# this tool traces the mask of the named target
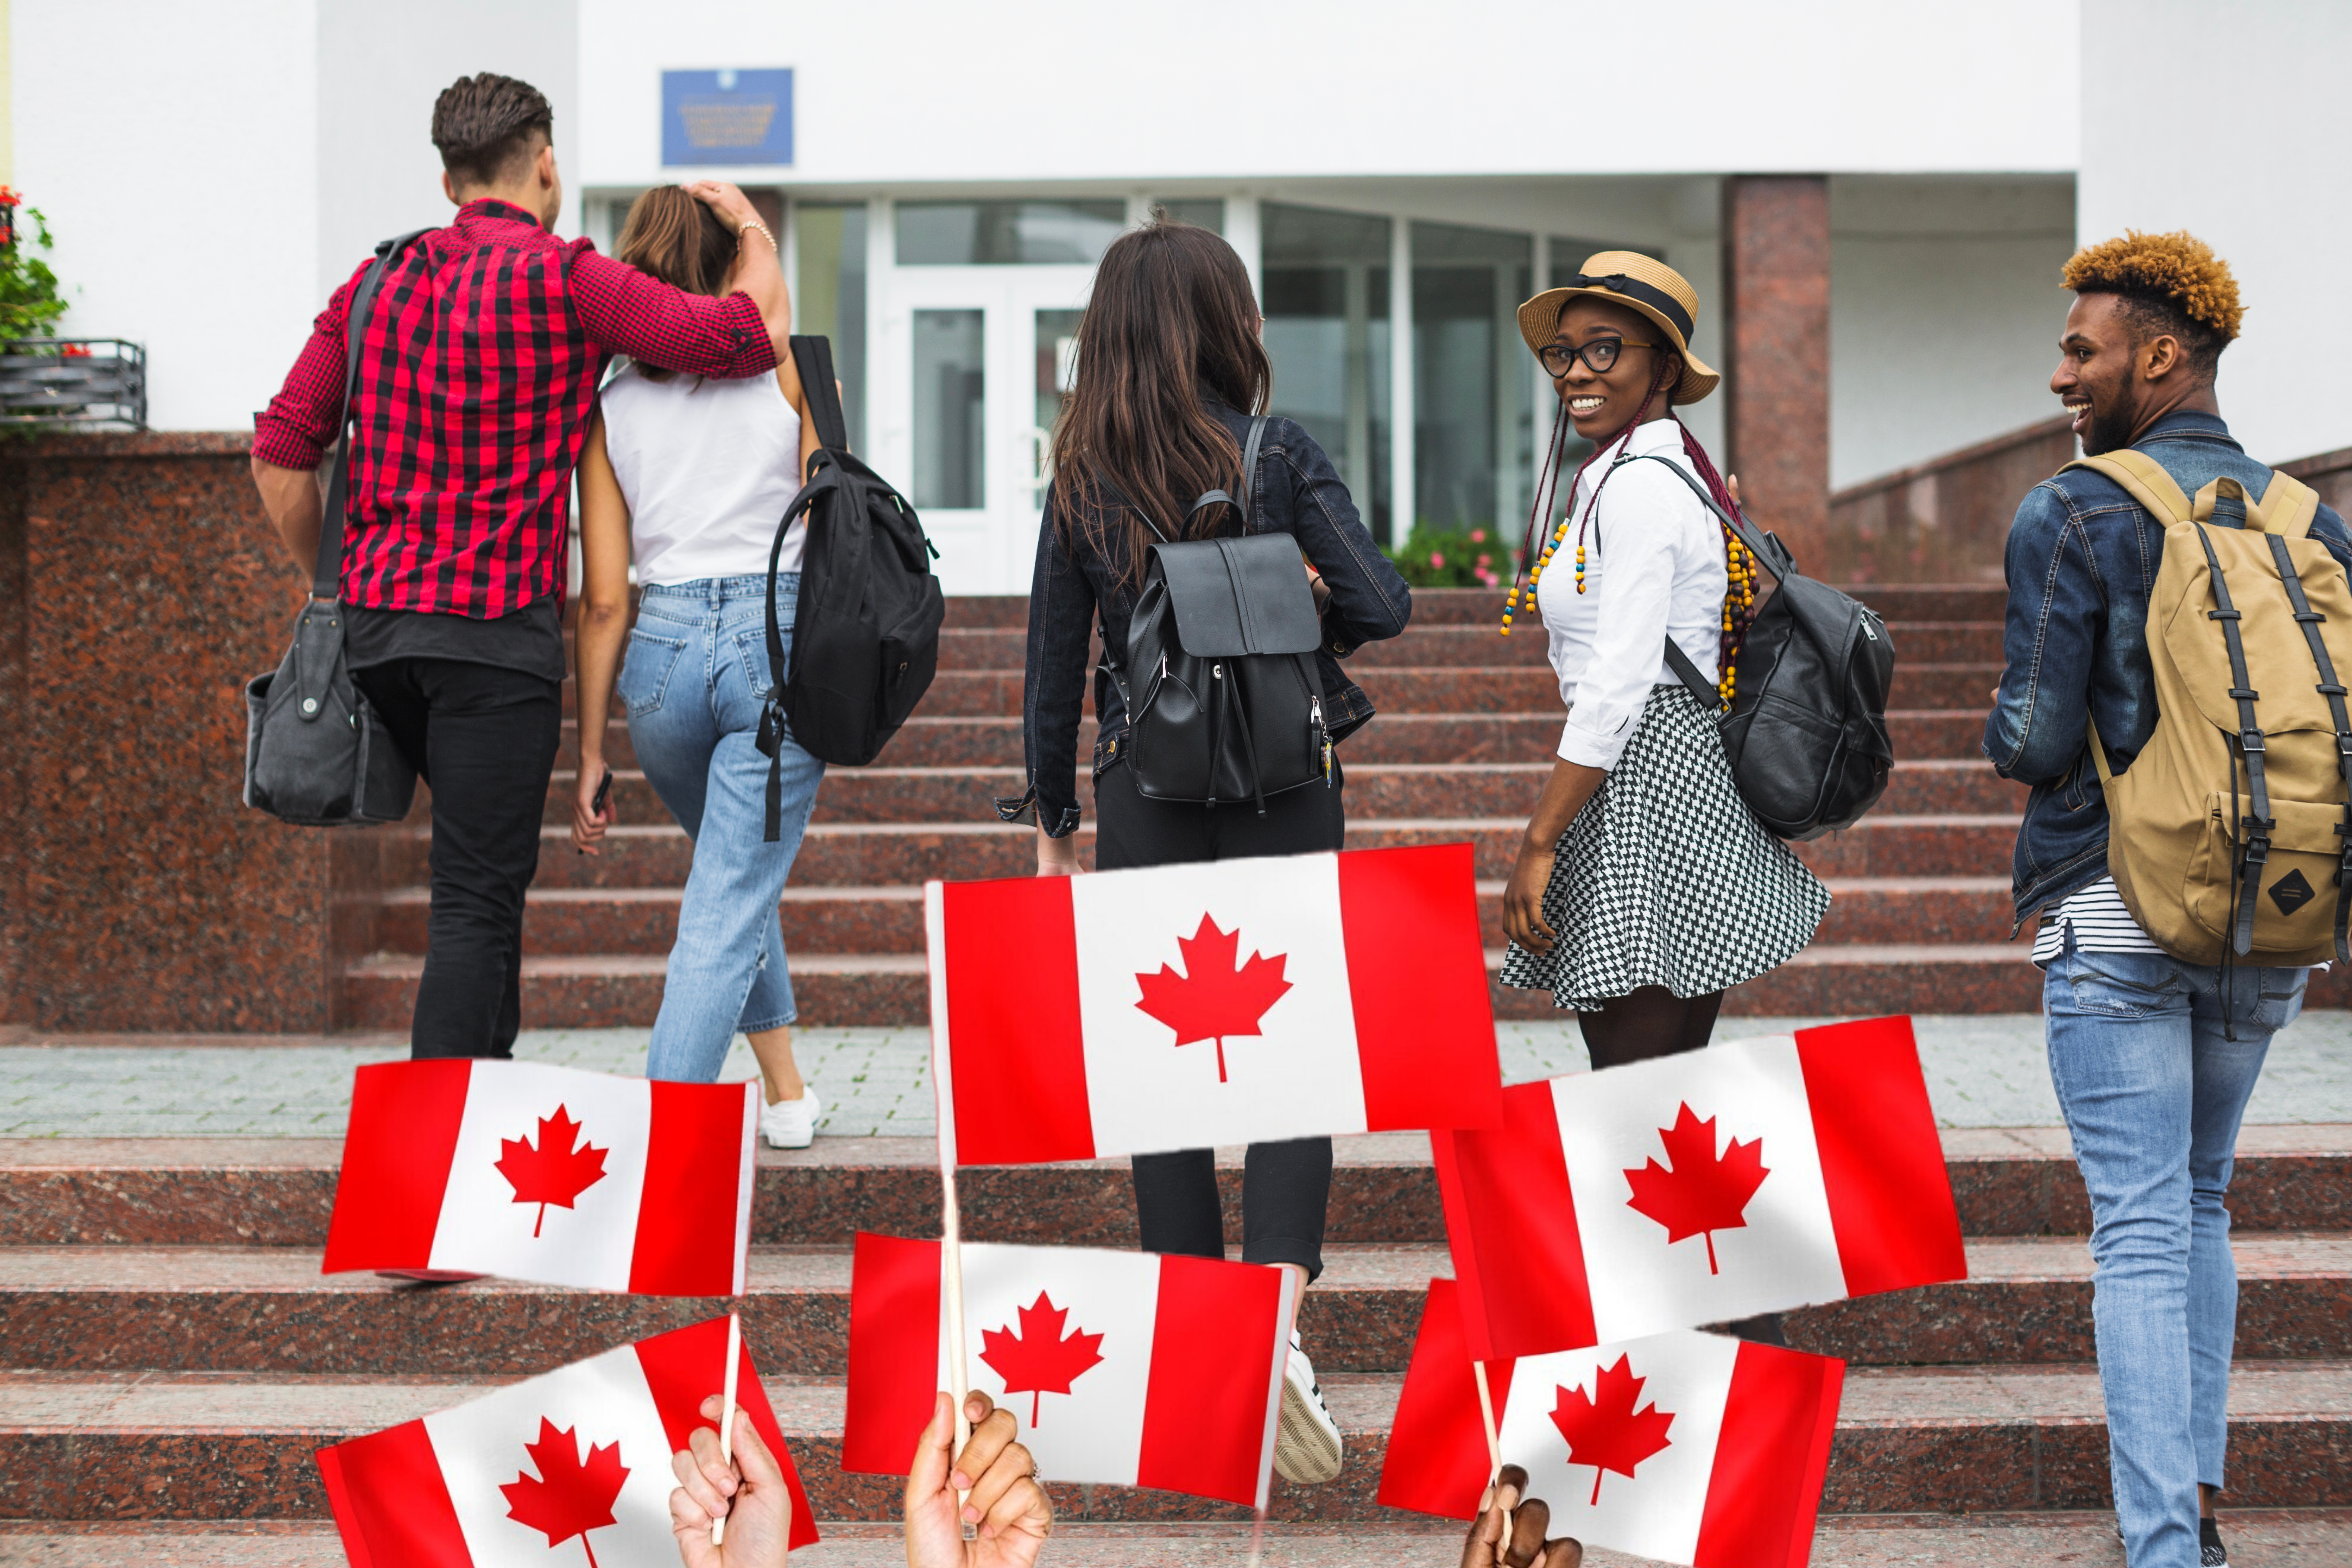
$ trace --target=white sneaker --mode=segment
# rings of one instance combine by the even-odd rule
[[[810,1148],[825,1109],[813,1087],[804,1083],[803,1095],[796,1100],[762,1104],[759,1123],[761,1135],[771,1147],[793,1150]]]
[[[1275,1468],[1284,1479],[1297,1485],[1320,1485],[1337,1479],[1341,1468],[1343,1449],[1342,1436],[1321,1395],[1313,1367],[1295,1330],[1290,1337],[1274,1458]]]

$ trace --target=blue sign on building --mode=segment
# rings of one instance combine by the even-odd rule
[[[766,69],[669,70],[662,72],[662,163],[667,166],[742,164],[790,164],[793,162],[793,71],[788,68]]]

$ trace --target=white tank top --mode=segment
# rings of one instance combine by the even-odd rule
[[[766,574],[777,526],[798,492],[801,422],[772,373],[737,380],[716,380],[681,374],[662,382],[648,380],[631,363],[612,379],[601,394],[607,453],[630,513],[634,557],[640,584],[674,584],[708,579]],[[797,519],[783,543],[779,571],[798,572],[807,524]]]

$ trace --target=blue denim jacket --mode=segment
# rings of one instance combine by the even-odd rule
[[[2018,923],[2107,873],[2108,815],[2086,742],[2086,714],[2095,715],[2114,771],[2122,772],[2152,735],[2158,714],[2145,626],[2148,602],[2161,563],[2164,528],[2112,480],[2090,469],[2070,469],[2037,485],[2021,502],[2006,542],[2005,668],[1981,748],[2001,775],[2032,785],[2013,855],[2013,899]],[[2191,498],[2216,477],[2231,476],[2259,500],[2273,470],[2248,457],[2216,416],[2178,411],[2159,419],[2134,446],[2165,468]],[[2309,533],[2352,572],[2352,540],[2337,513],[2322,505]]]
[[[1078,826],[1080,813],[1075,792],[1077,741],[1092,637],[1097,624],[1112,658],[1124,658],[1131,616],[1139,595],[1139,573],[1127,581],[1128,529],[1099,530],[1104,549],[1065,550],[1055,521],[1056,497],[1049,491],[1044,510],[1029,607],[1024,715],[1029,795],[1019,809],[1001,802],[1000,812],[1017,820],[1031,804],[1051,837],[1064,837]],[[1374,712],[1363,692],[1341,673],[1338,661],[1363,643],[1401,635],[1411,615],[1411,590],[1370,537],[1328,457],[1297,423],[1276,416],[1269,420],[1262,438],[1251,532],[1289,532],[1331,588],[1318,657],[1325,711],[1335,742],[1360,728]],[[1092,769],[1097,773],[1115,761],[1127,727],[1122,699],[1107,670],[1094,671],[1097,733]],[[1239,446],[1245,441],[1250,417],[1210,398],[1206,405],[1224,422]],[[1082,526],[1072,531],[1082,542],[1098,534]]]

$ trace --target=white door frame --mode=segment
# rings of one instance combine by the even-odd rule
[[[982,506],[977,508],[926,510],[921,521],[941,554],[935,567],[950,594],[1025,594],[1031,582],[1040,501],[1036,423],[1035,311],[1083,308],[1093,282],[1092,266],[895,266],[881,281],[878,330],[868,355],[875,449],[881,469],[914,497],[913,437],[912,318],[918,310],[980,310],[983,314]]]

